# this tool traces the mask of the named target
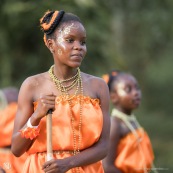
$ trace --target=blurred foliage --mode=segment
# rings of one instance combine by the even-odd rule
[[[172,63],[173,47],[173,1],[169,0],[107,0],[60,0],[56,1],[50,0],[49,1],[43,0],[32,1],[26,0],[1,0],[0,3],[0,68],[0,87],[4,87],[9,85],[13,85],[19,87],[24,79],[28,76],[48,70],[53,61],[51,55],[45,46],[43,40],[43,34],[40,29],[39,24],[39,20],[47,9],[52,10],[60,9],[77,14],[82,20],[87,31],[87,41],[88,53],[81,67],[83,71],[99,76],[110,71],[112,69],[120,69],[130,72],[136,76],[142,89],[143,95],[143,102],[139,111],[139,117],[151,136],[156,154],[156,161],[159,167],[169,167],[168,173],[173,169],[172,163],[173,159],[173,152],[171,148],[173,142],[169,139],[172,135],[171,130],[171,124],[173,108],[172,103],[173,93],[171,88],[173,87]]]

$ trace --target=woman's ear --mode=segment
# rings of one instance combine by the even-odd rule
[[[110,97],[111,101],[113,104],[117,104],[118,100],[118,96],[116,92],[117,91],[111,91],[110,93]]]
[[[55,44],[53,39],[47,39],[46,44],[51,53],[54,53],[54,44]]]

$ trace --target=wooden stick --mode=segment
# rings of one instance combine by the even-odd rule
[[[48,112],[46,119],[46,123],[47,133],[47,161],[49,161],[53,159],[53,155],[52,144],[52,111],[51,108]]]

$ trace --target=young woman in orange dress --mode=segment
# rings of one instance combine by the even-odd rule
[[[15,155],[19,156],[26,152],[29,154],[23,169],[22,173],[72,173],[102,173],[104,172],[101,160],[106,156],[108,148],[110,120],[108,113],[109,107],[109,91],[106,83],[103,79],[81,72],[79,68],[87,52],[86,43],[86,31],[80,19],[76,15],[62,11],[47,11],[40,20],[41,27],[44,33],[44,40],[45,44],[52,54],[55,63],[46,72],[29,77],[23,82],[19,94],[17,115],[15,121],[14,130],[12,140],[12,150]],[[52,118],[52,137],[53,159],[47,162],[46,157],[47,148],[46,143],[47,130],[46,132],[46,116],[49,109],[53,109]]]
[[[141,91],[137,81],[136,81],[135,77],[130,74],[122,72],[117,71],[113,71],[108,75],[104,75],[103,77],[108,84],[109,89],[110,93],[110,98],[113,105],[113,109],[111,115],[110,143],[107,157],[103,161],[105,173],[146,173],[152,170],[156,172],[156,170],[152,167],[154,156],[152,148],[149,137],[145,131],[141,126],[132,112],[137,109],[140,104],[141,100]]]
[[[26,158],[26,154],[25,154],[18,158],[13,155],[11,151],[11,138],[13,130],[14,124],[14,119],[16,114],[17,108],[18,90],[14,87],[7,87],[0,90],[0,135],[1,140],[0,141],[0,163],[1,171],[4,170],[4,172],[9,173],[17,173],[21,172],[21,167],[22,167],[24,163]]]

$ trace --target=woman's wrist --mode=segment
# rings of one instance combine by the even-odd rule
[[[28,126],[26,127],[34,128],[38,128],[38,124],[37,126],[33,126],[31,123],[31,116],[28,120],[26,125]]]
[[[36,127],[38,127],[39,124],[41,119],[40,118],[36,118],[38,117],[35,112],[34,112],[30,118],[30,125],[34,127],[38,126]],[[29,120],[28,119],[28,121],[29,121]]]
[[[40,121],[33,113],[32,115],[28,120],[24,129],[19,130],[19,131],[21,135],[21,137],[32,140],[38,136],[40,131],[39,123]]]

